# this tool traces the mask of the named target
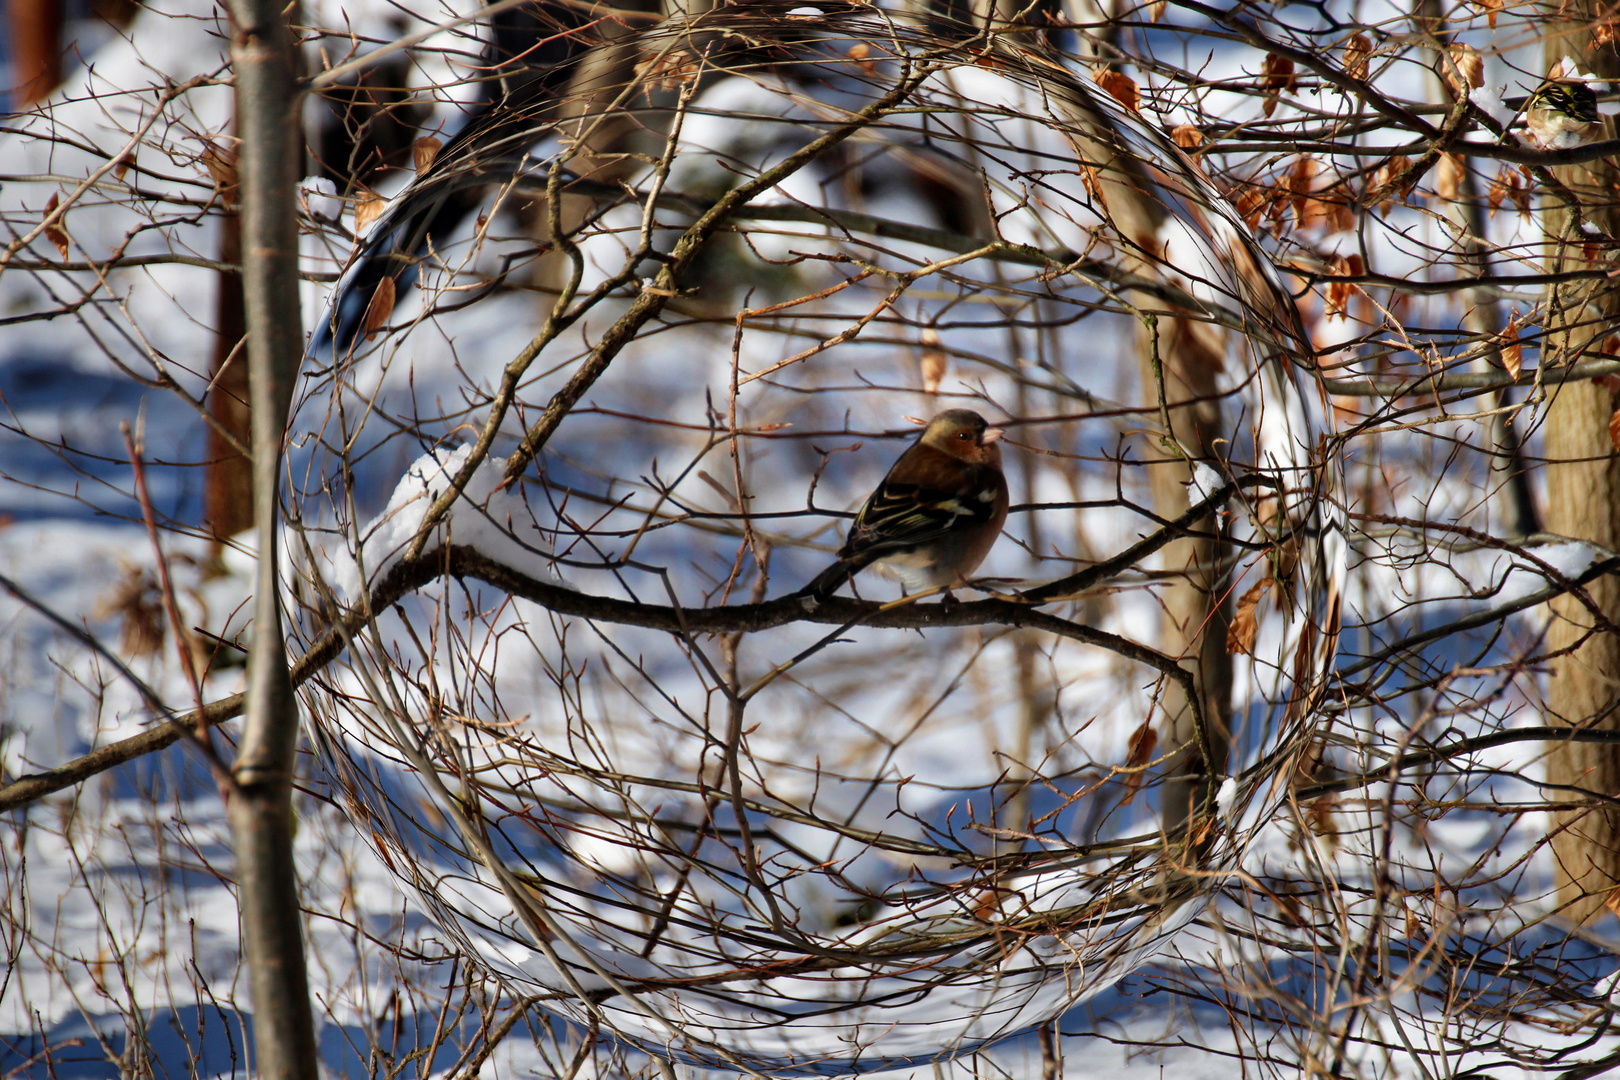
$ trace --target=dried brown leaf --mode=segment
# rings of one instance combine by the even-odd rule
[[[1140,92],[1136,83],[1123,73],[1104,68],[1094,72],[1093,80],[1132,113],[1140,111]]]
[[[1167,0],[1151,0],[1148,6],[1151,23],[1159,23],[1163,18],[1167,10]]]
[[[1355,294],[1355,286],[1349,282],[1336,279],[1358,275],[1364,270],[1360,254],[1349,256],[1335,256],[1330,265],[1335,278],[1329,280],[1324,294],[1325,316],[1330,319],[1336,317],[1343,319],[1348,318],[1348,304]]]
[[[354,230],[357,235],[363,234],[381,214],[387,201],[374,192],[364,191],[356,199],[354,209]]]
[[[863,73],[869,77],[876,75],[878,68],[876,62],[870,59],[872,51],[870,45],[863,41],[858,41],[849,47],[847,54],[851,59],[855,61]]]
[[[62,222],[65,218],[65,213],[47,226],[44,231],[47,240],[55,246],[63,259],[67,259],[70,249],[70,239],[62,226]],[[53,193],[48,201],[44,210],[43,217],[48,219],[57,209],[60,203],[59,198],[59,193]]]
[[[116,181],[122,182],[128,171],[134,162],[133,152],[125,152],[114,161],[113,174]]]
[[[440,139],[430,136],[424,136],[415,140],[412,145],[412,149],[415,171],[420,174],[426,171],[432,164],[443,145]]]
[[[1107,213],[1107,200],[1103,189],[1098,171],[1095,166],[1089,163],[1082,162],[1080,172],[1083,185],[1088,196],[1098,204]]]
[[[203,138],[204,150],[200,158],[214,183],[216,191],[227,209],[237,209],[239,194],[239,182],[234,152],[217,144],[210,139]]]
[[[1309,155],[1300,155],[1296,159],[1282,185],[1287,193],[1289,205],[1292,209],[1297,225],[1302,228],[1308,226],[1316,214],[1308,212],[1313,201],[1310,197],[1318,170],[1317,160]]]
[[[1258,628],[1256,608],[1264,593],[1275,584],[1274,579],[1268,576],[1260,580],[1240,598],[1229,627],[1226,646],[1229,653],[1239,653],[1252,654]]]
[[[1250,186],[1242,189],[1233,201],[1235,209],[1251,229],[1258,227],[1261,218],[1267,208],[1269,196],[1266,191],[1258,187]]]
[[[1457,155],[1447,153],[1440,156],[1435,167],[1435,191],[1438,198],[1448,203],[1457,201],[1460,186],[1464,176],[1464,165]]]
[[[1466,97],[1471,89],[1483,87],[1483,58],[1473,46],[1458,42],[1449,46],[1442,67],[1442,73],[1446,83],[1459,98]]]
[[[1294,62],[1290,58],[1269,52],[1262,61],[1261,87],[1264,92],[1263,112],[1268,119],[1275,110],[1282,94],[1297,88]]]
[[[1487,197],[1489,213],[1492,217],[1500,207],[1507,194],[1509,183],[1516,182],[1516,175],[1505,165],[1489,186]]]
[[[1498,14],[1503,6],[1504,0],[1477,0],[1478,6],[1486,12],[1489,29],[1495,30],[1497,23]]]
[[[919,356],[919,365],[922,387],[925,392],[932,394],[937,392],[948,370],[948,354],[942,349],[939,334],[931,326],[922,330],[919,336],[920,349]]]
[[[1329,232],[1348,232],[1354,230],[1356,223],[1354,207],[1350,199],[1340,195],[1328,204],[1330,208]]]
[[[661,45],[657,51],[644,53],[644,58],[634,66],[635,75],[643,80],[648,91],[659,90],[677,90],[697,78],[701,70],[701,63],[695,55],[685,49],[664,49]]]
[[[1376,199],[1380,211],[1386,213],[1391,209],[1396,198],[1403,198],[1410,190],[1410,182],[1406,177],[1412,161],[1404,155],[1392,155],[1374,172],[1369,191],[1369,201]]]
[[[1181,124],[1172,129],[1169,133],[1172,140],[1180,147],[1185,150],[1195,150],[1204,143],[1204,135],[1199,128],[1191,124]]]
[[[1343,56],[1343,66],[1347,74],[1360,81],[1364,81],[1368,78],[1372,51],[1372,42],[1365,33],[1357,33],[1351,37],[1344,47]]]
[[[1131,734],[1128,745],[1128,755],[1124,768],[1132,770],[1126,774],[1124,782],[1125,794],[1121,801],[1122,806],[1130,805],[1142,783],[1146,766],[1152,761],[1159,737],[1149,721],[1145,721]]]
[[[98,602],[93,613],[96,618],[118,617],[120,651],[130,658],[144,658],[156,655],[161,651],[165,638],[166,624],[161,593],[155,576],[143,568],[125,563],[121,580]]]
[[[380,329],[386,324],[393,310],[396,300],[397,288],[393,277],[383,277],[378,283],[364,314],[361,329],[366,341],[372,340]]]
[[[1504,369],[1515,379],[1519,378],[1522,368],[1522,351],[1517,320],[1511,320],[1501,334],[1499,350]]]
[[[1307,824],[1313,833],[1326,841],[1330,850],[1337,849],[1339,833],[1334,816],[1336,800],[1335,796],[1329,795],[1311,801],[1305,805]]]
[[[1412,906],[1409,902],[1403,902],[1402,906],[1404,913],[1404,923],[1403,928],[1404,936],[1410,941],[1416,941],[1424,936],[1421,923]]]

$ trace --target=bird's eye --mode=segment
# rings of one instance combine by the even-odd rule
[[[957,438],[965,441],[973,439],[973,437],[971,432],[964,431],[958,433]]]

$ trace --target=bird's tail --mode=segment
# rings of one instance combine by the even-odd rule
[[[858,564],[841,558],[825,569],[806,585],[793,595],[797,597],[810,597],[818,601],[826,601],[861,568]]]

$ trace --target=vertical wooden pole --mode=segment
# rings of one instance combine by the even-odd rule
[[[6,0],[6,14],[14,85],[11,89],[13,109],[24,109],[44,99],[59,85],[61,77],[61,36],[63,21],[61,0]]]
[[[1620,547],[1620,461],[1611,445],[1608,424],[1616,405],[1614,393],[1599,382],[1566,382],[1549,391],[1546,425],[1547,530],[1610,550]],[[1545,698],[1550,723],[1609,730],[1620,729],[1620,636],[1606,629],[1582,601],[1567,595],[1551,604],[1548,648],[1568,653],[1554,660]],[[1620,814],[1611,805],[1595,803],[1555,814],[1552,846],[1561,914],[1580,924],[1604,916],[1606,902],[1620,884]],[[1554,367],[1574,363],[1601,347],[1620,314],[1620,291],[1611,279],[1553,287],[1541,363]],[[1585,791],[1607,799],[1620,795],[1620,748],[1606,744],[1552,741],[1546,759],[1550,802],[1580,802]],[[1545,24],[1548,66],[1569,55],[1584,69],[1606,79],[1620,78],[1620,55],[1592,35],[1609,10],[1594,0],[1574,0],[1558,10],[1567,21]],[[1615,201],[1620,172],[1610,158],[1555,170],[1558,177],[1581,200],[1583,216],[1606,236],[1620,235],[1620,210]],[[1571,216],[1561,201],[1547,192],[1548,272],[1591,267],[1585,236],[1571,230]],[[1588,584],[1585,592],[1612,627],[1620,617],[1620,580],[1610,575]]]
[[[254,507],[259,549],[246,721],[234,772],[228,812],[236,848],[244,949],[251,971],[258,1076],[267,1080],[316,1080],[317,1056],[292,847],[291,795],[298,737],[298,714],[287,666],[278,598],[279,473],[286,418],[303,349],[297,274],[298,235],[294,193],[304,157],[298,51],[289,24],[297,21],[297,5],[275,0],[230,0],[241,194],[242,262],[252,416]]]

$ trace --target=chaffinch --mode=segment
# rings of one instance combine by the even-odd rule
[[[1004,432],[992,427],[976,412],[955,408],[936,415],[921,435],[897,460],[859,512],[836,562],[796,594],[825,600],[856,573],[873,563],[908,591],[962,584],[984,559],[1000,535],[1008,512],[1009,496],[997,441]]]
[[[1550,149],[1567,149],[1582,145],[1596,135],[1600,118],[1595,94],[1585,83],[1549,81],[1542,84],[1531,97],[1526,109],[1526,123],[1531,133],[1543,147]]]

